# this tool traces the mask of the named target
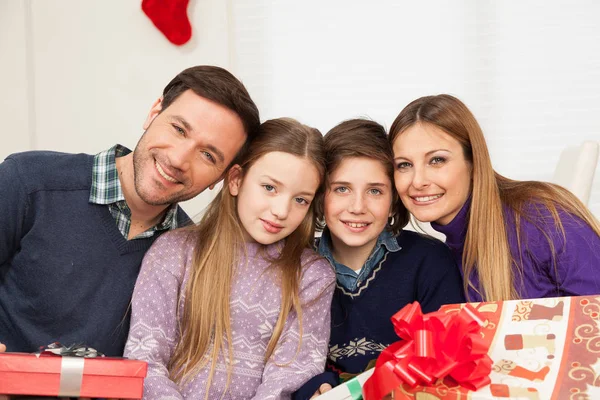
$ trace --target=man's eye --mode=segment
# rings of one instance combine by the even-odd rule
[[[203,155],[208,159],[209,159],[209,161],[213,163],[213,164],[217,162],[216,161],[212,154],[206,151],[202,151]]]
[[[174,129],[180,134],[185,136],[185,130],[177,125],[173,124]]]

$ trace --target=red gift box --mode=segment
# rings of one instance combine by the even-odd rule
[[[114,358],[97,357],[99,358],[65,357],[44,354],[40,355],[25,353],[1,353],[0,358],[0,394],[52,396],[122,398],[135,399],[141,399],[143,394],[143,382],[147,372],[147,363],[142,361]]]

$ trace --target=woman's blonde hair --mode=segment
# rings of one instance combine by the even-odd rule
[[[449,94],[422,97],[412,102],[402,110],[391,127],[389,139],[392,144],[405,130],[417,123],[431,124],[448,134],[461,144],[465,159],[472,166],[471,203],[463,256],[463,267],[465,292],[470,286],[479,292],[485,301],[517,299],[523,284],[523,267],[521,257],[521,218],[535,224],[540,212],[540,207],[548,209],[556,225],[564,237],[564,229],[558,213],[563,211],[581,219],[600,236],[600,225],[583,203],[567,190],[557,185],[536,181],[515,181],[500,175],[493,170],[483,133],[474,116],[464,103]],[[515,219],[518,254],[512,254],[508,241],[508,227],[505,221],[508,216]],[[557,251],[549,234],[540,229],[545,236],[551,249],[553,261]],[[473,285],[470,279],[475,269],[479,278],[481,291]]]
[[[210,388],[218,358],[228,364],[228,387],[231,374],[233,356],[230,317],[230,293],[236,266],[241,260],[239,254],[245,247],[243,231],[237,212],[237,198],[231,195],[228,188],[229,177],[225,177],[223,188],[209,205],[200,223],[190,229],[195,245],[193,262],[185,292],[185,296],[179,329],[180,337],[168,366],[172,380],[185,383],[210,363],[210,371],[206,389]],[[304,125],[292,119],[283,118],[266,121],[260,126],[259,131],[240,160],[242,178],[258,159],[269,152],[283,152],[307,159],[316,167],[322,183],[325,171],[322,134],[317,130]],[[265,361],[271,357],[278,341],[289,313],[293,310],[301,321],[301,312],[298,290],[301,273],[301,257],[306,248],[311,247],[315,229],[313,200],[304,219],[298,228],[284,241],[280,255],[268,258],[272,263],[271,268],[277,271],[282,294],[281,310],[265,355]],[[322,196],[321,183],[315,199]]]

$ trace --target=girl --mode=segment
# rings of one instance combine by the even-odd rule
[[[432,227],[448,236],[446,242],[452,249],[456,259],[461,264],[469,301],[485,301],[594,294],[600,293],[600,226],[585,206],[566,189],[553,184],[535,181],[516,181],[503,177],[493,170],[481,128],[468,108],[459,100],[449,95],[422,97],[409,104],[398,116],[392,126],[390,134],[396,164],[395,185],[403,203],[418,221],[432,222]]]
[[[125,353],[127,357],[149,361],[149,371],[145,383],[144,398],[195,399],[285,399],[305,381],[322,370],[326,355],[334,274],[329,264],[309,250],[314,232],[314,202],[324,175],[323,138],[318,131],[290,119],[278,119],[265,122],[240,163],[230,168],[223,187],[197,226],[161,236],[145,256],[133,296],[131,327]]]
[[[332,327],[327,365],[329,371],[315,377],[296,394],[296,398],[309,398],[371,367],[382,349],[399,339],[390,321],[391,316],[410,302],[419,301],[425,312],[435,311],[443,304],[465,302],[460,274],[449,250],[441,241],[400,229],[408,223],[408,211],[398,201],[393,185],[393,153],[384,128],[376,122],[362,119],[355,119],[341,123],[325,135],[326,163],[326,191],[323,210],[317,213],[324,219],[326,226],[318,245],[318,252],[328,259],[336,270],[337,282],[332,307]]]

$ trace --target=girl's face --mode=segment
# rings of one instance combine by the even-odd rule
[[[451,136],[435,126],[430,124],[417,123],[399,135],[393,144],[395,163],[395,185],[401,200],[410,213],[414,215],[417,220],[424,222],[436,222],[442,225],[446,225],[454,219],[468,198],[471,188],[471,163],[465,160],[461,144]]]
[[[327,226],[330,231],[334,248],[338,253],[345,248],[362,248],[370,250],[375,246],[378,236],[385,228],[391,211],[393,187],[384,165],[378,160],[360,157],[344,159],[328,178],[328,189],[325,196],[324,209],[324,215]]]
[[[282,152],[270,152],[259,158],[242,177],[241,168],[236,165],[230,171],[229,189],[232,196],[237,196],[237,211],[242,225],[245,231],[246,241],[254,241],[264,245],[272,244],[288,236],[301,224],[307,213],[320,183],[320,176],[318,170],[308,159]]]

